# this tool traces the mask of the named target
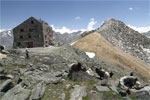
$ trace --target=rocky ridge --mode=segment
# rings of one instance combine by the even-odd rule
[[[147,36],[141,34],[127,26],[122,22],[114,19],[109,19],[105,21],[104,22],[101,27],[97,29],[98,34],[99,33],[106,39],[115,46],[119,47],[120,48],[124,51],[131,54],[132,55],[142,60],[146,63],[150,63],[150,39],[146,37]]]
[[[150,37],[150,31],[149,31],[145,33],[140,33],[148,37],[149,39]]]

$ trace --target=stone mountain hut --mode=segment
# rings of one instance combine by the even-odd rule
[[[14,40],[13,47],[16,48],[24,48],[28,47],[26,48],[41,47],[47,47],[48,45],[52,45],[53,41],[53,32],[52,27],[51,27],[45,22],[41,20],[38,20],[33,17],[31,17],[29,18],[19,25],[14,28],[13,30]]]

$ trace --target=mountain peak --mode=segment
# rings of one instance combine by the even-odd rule
[[[120,26],[118,25],[125,26],[125,24],[121,21],[111,18],[107,18],[109,19],[105,20],[102,26],[106,25],[110,25],[115,26],[115,25]]]
[[[104,37],[111,43],[115,46],[119,47],[124,51],[131,54],[132,55],[136,57],[141,59],[142,60],[147,63],[150,63],[149,51],[148,53],[147,50],[148,49],[150,48],[150,39],[136,31],[127,26],[126,25],[126,24],[118,20],[117,20],[110,18],[105,21],[104,22],[101,27],[96,30],[99,33]]]

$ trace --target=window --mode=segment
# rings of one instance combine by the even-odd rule
[[[45,38],[47,38],[47,35],[45,35]]]
[[[23,39],[23,36],[18,37],[21,39]]]
[[[31,24],[34,24],[34,21],[31,21]]]
[[[21,46],[21,43],[19,42],[18,41],[17,46]]]
[[[31,38],[31,35],[28,35],[28,38]]]
[[[24,32],[24,29],[20,29],[20,32]]]
[[[31,34],[29,32],[28,37],[29,38],[31,38]]]
[[[37,38],[40,38],[40,35],[37,35]]]
[[[35,30],[33,29],[29,29],[29,32],[33,32]]]

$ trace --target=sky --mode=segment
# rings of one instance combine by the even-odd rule
[[[49,0],[37,0],[39,1],[31,0],[33,1],[27,0],[15,0],[0,0],[0,30],[8,29],[12,29],[27,19],[32,16],[36,18],[36,19],[40,19],[40,18],[46,22],[51,26],[52,26],[54,30],[64,32],[72,32],[80,30],[92,30],[98,28],[103,22],[109,18],[114,18],[114,19],[122,21],[127,25],[139,31],[143,32],[149,30],[150,30],[150,0],[98,0],[75,0],[57,0],[53,1]]]

